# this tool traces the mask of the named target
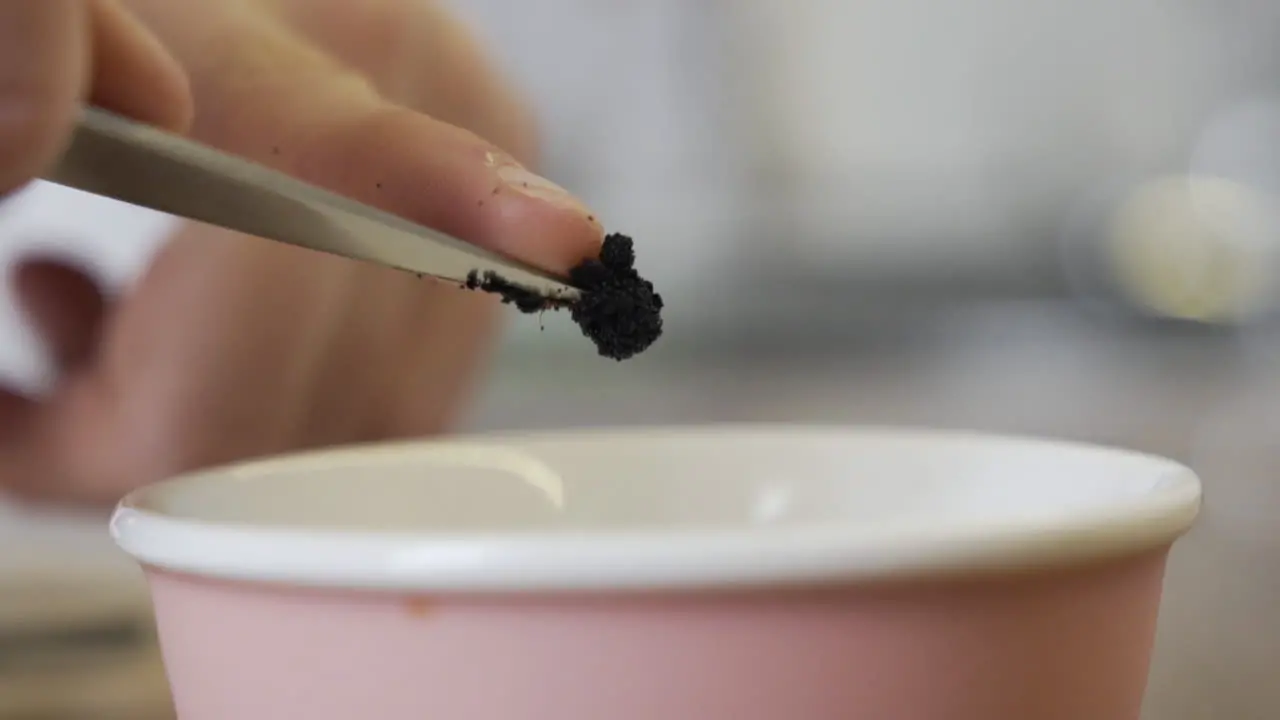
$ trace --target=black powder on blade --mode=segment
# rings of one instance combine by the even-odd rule
[[[493,272],[487,272],[482,275],[475,270],[468,275],[464,288],[472,290],[480,290],[498,295],[503,303],[513,305],[522,312],[527,313],[541,312],[548,309],[558,309],[560,303],[519,285],[510,282]]]
[[[596,346],[600,355],[620,361],[630,358],[649,347],[661,336],[663,328],[661,313],[663,302],[651,283],[640,276],[635,269],[635,254],[632,238],[618,233],[606,235],[599,258],[585,260],[569,271],[569,283],[581,290],[581,297],[571,302],[557,301],[507,281],[495,273],[472,273],[464,286],[497,294],[503,301],[526,313],[532,313],[568,307],[572,319]]]

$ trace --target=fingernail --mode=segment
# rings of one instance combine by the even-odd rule
[[[584,203],[567,190],[547,179],[530,171],[511,158],[490,152],[486,157],[487,164],[494,168],[498,179],[509,188],[524,195],[535,198],[556,206],[580,212],[595,221]]]

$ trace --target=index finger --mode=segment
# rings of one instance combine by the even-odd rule
[[[188,71],[199,108],[191,133],[197,138],[222,149],[274,167],[309,182],[553,272],[563,273],[583,259],[598,255],[604,231],[594,214],[571,194],[531,172],[497,146],[468,131],[385,100],[369,80],[325,54],[297,34],[271,22],[252,22],[222,14],[219,3],[200,4],[201,11],[212,14],[205,22],[166,22],[165,4],[158,0],[142,4]]]

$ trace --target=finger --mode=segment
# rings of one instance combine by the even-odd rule
[[[69,132],[76,104],[85,84],[89,41],[87,17],[83,0],[9,0],[0,3],[0,195],[12,191],[40,173],[60,152]]]
[[[315,143],[299,148],[294,163],[295,173],[334,190],[495,251],[562,274],[584,258],[598,255],[603,231],[594,214],[566,190],[524,168],[514,158],[471,133],[407,110],[387,105],[328,129]]]
[[[92,0],[90,7],[93,32],[93,64],[91,97],[94,103],[145,122],[177,131],[185,131],[191,121],[194,111],[185,72],[154,35],[114,0]]]
[[[455,429],[487,368],[500,317],[488,298],[443,287],[427,285],[416,290],[422,299],[419,304],[407,303],[406,307],[416,307],[418,311],[414,317],[402,317],[402,323],[411,330],[398,358],[400,364],[393,373],[399,382],[387,395],[383,406],[373,416],[378,422],[373,438],[416,437],[437,434]],[[404,339],[406,335],[387,335]]]
[[[7,497],[24,501],[43,502],[55,500],[87,500],[94,504],[110,502],[117,498],[99,498],[90,501],[87,496],[67,497],[60,491],[67,485],[63,460],[67,455],[58,444],[56,416],[49,402],[34,399],[7,389],[0,389],[0,491]]]
[[[201,108],[191,132],[199,138],[225,149],[277,167],[315,183],[481,245],[554,271],[563,271],[585,257],[598,253],[602,230],[594,215],[570,194],[523,168],[513,157],[474,134],[386,102],[363,77],[329,59],[304,40],[269,23],[245,20],[216,23],[173,23],[165,29],[175,37],[170,43],[186,65]]]
[[[93,358],[106,310],[106,302],[100,287],[81,271],[52,260],[30,260],[19,263],[15,272],[14,285],[20,307],[35,326],[59,370],[65,372],[81,367]]]
[[[39,492],[40,478],[48,475],[47,470],[36,465],[37,456],[31,445],[40,407],[36,401],[6,389],[0,389],[0,491],[22,498],[30,498]]]
[[[359,266],[347,281],[341,332],[326,350],[324,362],[308,400],[306,436],[312,443],[327,444],[433,434],[450,429],[483,370],[501,313],[491,299],[441,284],[422,282],[411,276],[379,267]]]
[[[36,408],[36,403],[31,399],[18,393],[5,389],[0,389],[0,454],[6,445],[10,444],[28,429],[30,420]],[[5,474],[0,470],[0,479]]]
[[[285,450],[296,435],[296,424],[304,418],[305,399],[317,391],[315,377],[334,329],[332,318],[341,313],[346,300],[341,291],[353,264],[332,256],[313,253],[199,224],[185,224],[157,255],[140,281],[117,303],[110,317],[90,383],[71,402],[75,415],[117,428],[112,440],[94,434],[92,422],[82,428],[81,457],[110,459],[128,453],[133,477],[102,477],[98,481],[111,485],[133,485],[194,467]]]
[[[36,502],[74,503],[92,506],[108,506],[116,502],[131,486],[119,481],[120,457],[107,464],[103,455],[86,456],[83,451],[84,442],[103,444],[115,441],[120,435],[118,429],[102,423],[103,413],[88,418],[82,411],[98,409],[87,405],[73,406],[70,399],[85,397],[78,389],[86,386],[86,378],[78,376],[60,384],[52,397],[38,401],[0,390],[0,418],[4,418],[0,438],[0,490],[20,500]]]

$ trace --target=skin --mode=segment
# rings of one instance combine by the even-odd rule
[[[523,169],[536,163],[535,128],[520,100],[496,73],[475,40],[442,7],[425,0],[42,0],[0,4],[0,193],[18,187],[49,164],[63,144],[77,103],[87,100],[145,120],[558,273],[598,251],[603,229],[581,202]],[[194,224],[180,230],[127,295],[108,298],[79,269],[31,258],[14,277],[16,296],[56,359],[60,378],[51,394],[37,399],[0,391],[0,484],[12,494],[29,499],[108,503],[134,487],[192,468],[309,447],[438,433],[447,430],[467,398],[497,328],[495,299],[396,272]]]

